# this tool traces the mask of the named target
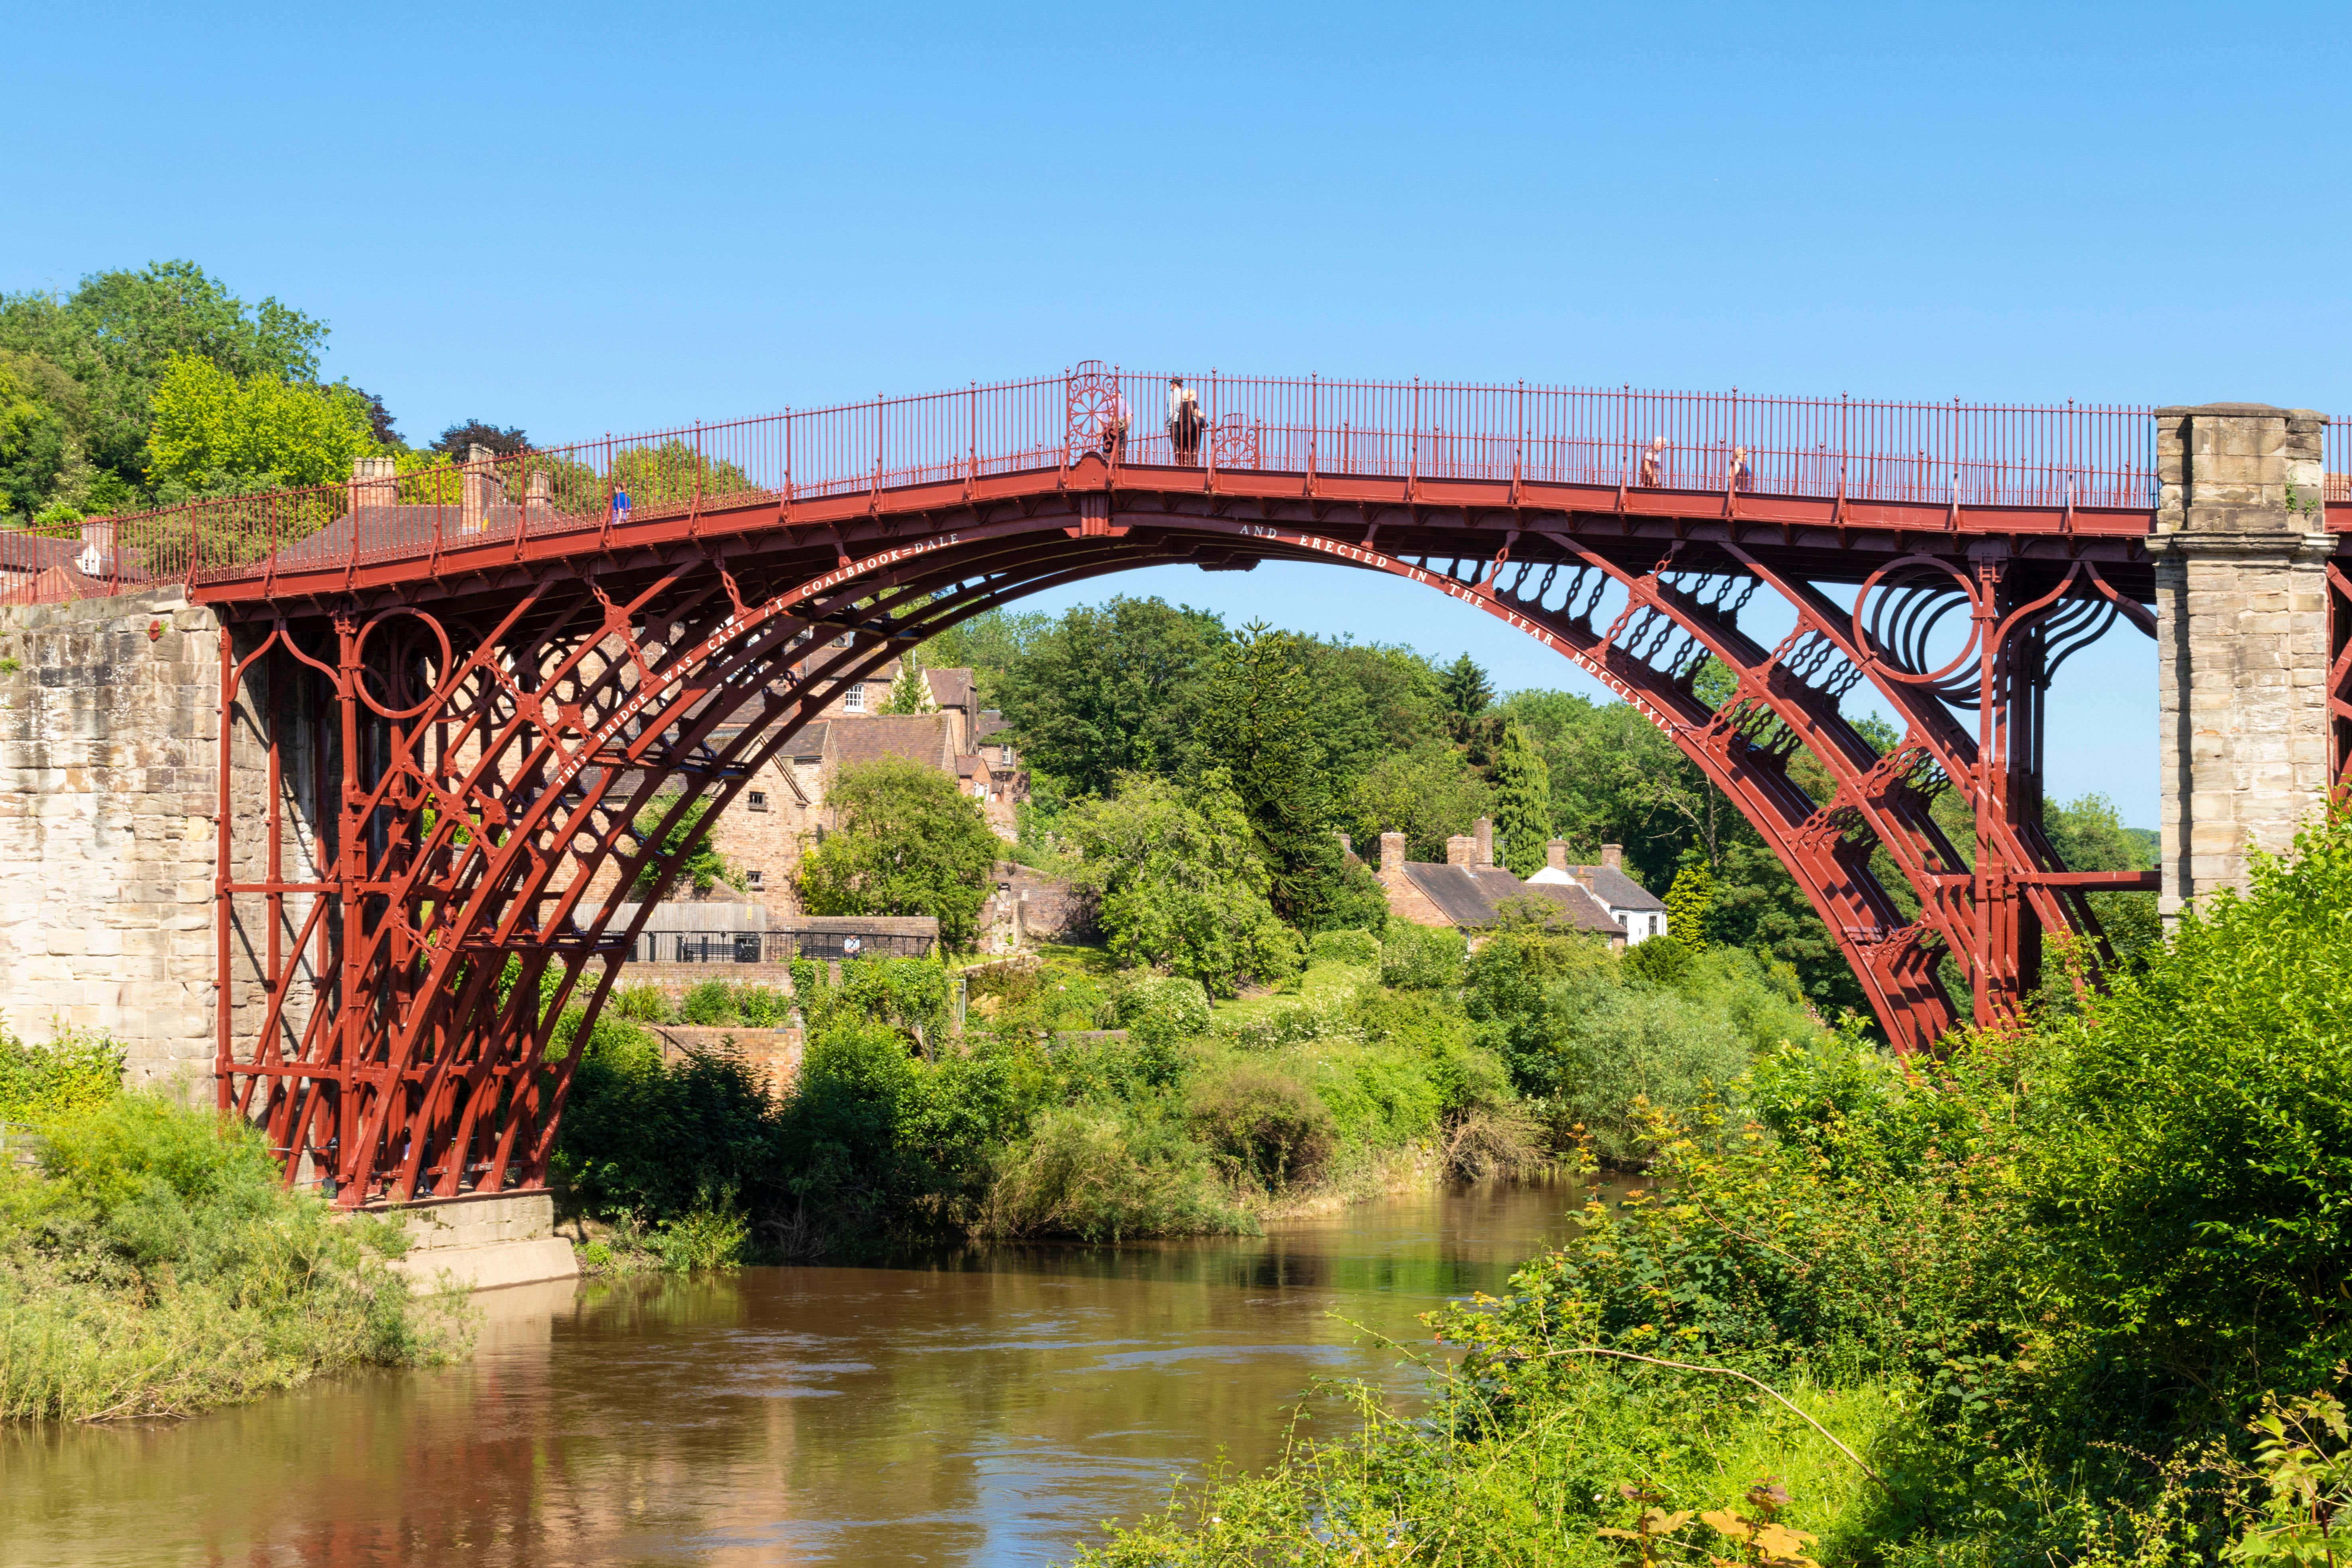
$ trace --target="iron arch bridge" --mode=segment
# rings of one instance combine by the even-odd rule
[[[1924,1049],[1958,1022],[2011,1016],[2033,985],[2045,931],[2079,936],[2095,969],[2107,952],[2087,894],[2157,886],[2154,875],[2069,870],[2042,830],[2043,693],[2065,658],[2102,634],[2154,635],[2152,434],[2144,408],[1927,405],[1509,386],[1202,379],[1199,435],[1160,427],[1166,380],[1087,363],[1066,374],[398,472],[367,460],[350,484],[201,503],[84,528],[83,574],[119,589],[178,580],[224,616],[217,1079],[223,1107],[259,1121],[289,1161],[331,1178],[346,1205],[541,1184],[580,1042],[551,1051],[551,1022],[566,1004],[601,1008],[649,906],[623,895],[677,876],[666,834],[696,799],[721,806],[837,691],[939,630],[1039,591],[1156,563],[1234,571],[1288,560],[1395,575],[1490,614],[1570,659],[1637,707],[1738,805],[1805,889],[1899,1049]],[[228,763],[236,744],[266,752],[268,802],[232,812]],[[1845,700],[1865,688],[1901,721],[1899,741],[1882,752],[1847,717]],[[1952,843],[1929,807],[1947,790],[1964,800],[1974,842]],[[1737,682],[1728,700],[1701,701],[1692,680],[1710,658]],[[1802,787],[1789,764],[1801,748],[1832,781],[1826,799]],[[668,798],[661,832],[639,834],[637,817]],[[1947,954],[1968,980],[1958,996],[1938,977]]]

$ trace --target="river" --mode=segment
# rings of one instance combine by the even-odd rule
[[[709,1278],[647,1278],[489,1292],[477,1354],[451,1368],[342,1377],[251,1405],[165,1425],[11,1430],[0,1436],[0,1560],[9,1564],[410,1564],[526,1568],[596,1564],[1028,1564],[1063,1562],[1110,1516],[1132,1517],[1163,1503],[1172,1479],[1225,1462],[1252,1469],[1278,1455],[1302,1392],[1317,1377],[1362,1375],[1410,1391],[1418,1378],[1367,1331],[1427,1343],[1415,1315],[1454,1297],[1500,1289],[1514,1266],[1567,1233],[1582,1193],[1556,1185],[1461,1188],[1367,1204],[1244,1239],[958,1252],[889,1268],[774,1268]]]

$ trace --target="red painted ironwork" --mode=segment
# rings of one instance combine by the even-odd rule
[[[2066,871],[2041,830],[2042,691],[2063,658],[2120,618],[2151,632],[2152,423],[2139,408],[1986,406],[1214,376],[1194,383],[1210,430],[1200,465],[1180,467],[1158,416],[1166,381],[1091,363],[1064,376],[666,432],[105,521],[70,593],[180,581],[234,624],[223,651],[226,699],[269,757],[261,880],[229,874],[255,825],[221,804],[222,1104],[263,1122],[294,1170],[332,1180],[347,1204],[540,1182],[574,1058],[550,1033],[566,1004],[600,1007],[643,914],[625,889],[661,890],[677,869],[660,844],[694,798],[723,805],[833,690],[954,621],[1049,586],[1161,561],[1220,569],[1295,559],[1393,574],[1469,603],[1559,649],[1636,704],[1756,823],[1837,937],[1896,1046],[1927,1048],[1959,1019],[2011,1016],[2034,985],[2043,931],[2079,931],[2104,951],[2087,895],[2150,879]],[[1840,707],[1865,681],[1902,723],[1883,754]],[[1780,599],[1796,624],[1768,647],[1740,626],[1757,595]],[[1930,806],[1947,790],[1965,803],[1966,842],[1953,843]],[[1710,662],[1731,676],[1731,696],[1710,704],[1694,684]],[[233,959],[261,982],[243,998]],[[1106,425],[1123,394],[1130,426]]]

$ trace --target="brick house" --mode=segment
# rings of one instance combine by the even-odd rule
[[[992,828],[1009,843],[1017,834],[1017,806],[1027,799],[1029,782],[999,711],[979,708],[971,669],[924,669],[931,710],[908,716],[880,713],[902,668],[896,659],[867,680],[842,689],[795,737],[756,771],[735,803],[712,828],[711,842],[719,854],[748,877],[750,894],[780,917],[799,912],[794,885],[801,856],[836,824],[826,802],[832,782],[844,766],[896,755],[950,775],[961,792],[978,801]]]
[[[1502,906],[1515,900],[1538,899],[1557,907],[1560,922],[1571,930],[1606,936],[1617,952],[1638,940],[1602,892],[1566,872],[1566,843],[1555,838],[1548,847],[1549,864],[1524,882],[1494,860],[1492,822],[1480,817],[1474,835],[1456,835],[1447,840],[1445,862],[1411,862],[1404,858],[1405,835],[1392,832],[1381,835],[1379,876],[1392,916],[1419,925],[1459,928],[1476,937],[1498,923]],[[1643,899],[1656,902],[1616,868],[1613,877]]]

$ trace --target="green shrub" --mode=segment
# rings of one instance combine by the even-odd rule
[[[1185,976],[1160,976],[1145,970],[1122,972],[1112,985],[1106,1013],[1108,1026],[1128,1029],[1137,1040],[1157,1044],[1196,1037],[1209,1030],[1212,1015],[1207,993],[1198,981]]]
[[[1337,1145],[1335,1117],[1320,1097],[1296,1079],[1257,1062],[1235,1061],[1208,1074],[1191,1087],[1190,1112],[1193,1133],[1219,1157],[1232,1175],[1272,1193],[1314,1177],[1329,1160]]]
[[[1661,986],[1675,986],[1691,973],[1697,957],[1692,949],[1671,934],[1652,936],[1628,947],[1622,957],[1622,970],[1628,980]]]
[[[949,976],[940,963],[931,959],[884,958],[842,960],[840,985],[832,985],[826,965],[809,960],[795,960],[793,965],[793,987],[806,1024],[813,1035],[844,1022],[878,1022],[899,1032],[908,1043],[928,1050],[946,1037],[950,1019]]]
[[[713,979],[698,983],[686,992],[678,1008],[679,1016],[687,1025],[706,1027],[733,1026],[744,1023],[735,988],[723,980]]]
[[[553,1174],[572,1203],[598,1216],[635,1215],[649,1223],[667,1223],[691,1213],[713,1193],[735,1193],[755,1202],[769,1191],[778,1110],[749,1064],[731,1051],[698,1051],[667,1063],[647,1037],[620,1020],[601,1017],[575,1070],[552,1163]]]
[[[51,1121],[40,1171],[0,1165],[0,1417],[86,1419],[184,1413],[296,1385],[320,1372],[354,1364],[411,1365],[445,1356],[463,1342],[446,1301],[417,1301],[384,1261],[404,1245],[391,1226],[365,1220],[338,1221],[317,1195],[289,1191],[258,1131],[139,1093]]]
[[[121,1094],[125,1055],[122,1046],[103,1032],[58,1028],[48,1043],[37,1045],[24,1041],[0,1024],[0,1121],[41,1123],[105,1105]]]
[[[2342,817],[2301,835],[2291,860],[2257,859],[2249,897],[2226,894],[2183,916],[2168,944],[2116,980],[2112,994],[2048,1030],[2061,1052],[2048,1087],[2048,1137],[2036,1141],[2027,1175],[2068,1296],[2144,1368],[2249,1400],[2264,1387],[2309,1389],[2352,1350],[2352,821]]]
[[[1051,1107],[1038,1116],[1028,1132],[998,1160],[980,1226],[982,1234],[999,1239],[1058,1236],[1112,1242],[1127,1236],[1181,1236],[1254,1229],[1251,1220],[1224,1199],[1201,1149],[1171,1125],[1091,1106]]]
[[[1320,931],[1313,940],[1309,948],[1310,957],[1317,962],[1344,964],[1355,967],[1372,967],[1381,962],[1381,944],[1370,931],[1349,929]]]
[[[1381,950],[1381,984],[1401,989],[1444,990],[1461,984],[1467,947],[1466,940],[1459,931],[1449,928],[1424,928],[1402,921],[1391,921]]]
[[[610,1008],[622,1019],[638,1022],[663,1023],[670,1021],[671,1008],[666,994],[660,986],[647,982],[617,986],[612,995]]]
[[[672,1272],[692,1272],[729,1268],[744,1260],[750,1236],[750,1223],[735,1202],[732,1191],[713,1192],[705,1188],[691,1207],[665,1223],[650,1238],[650,1247],[664,1269]]]
[[[792,998],[780,989],[751,983],[735,988],[735,1003],[741,1023],[748,1027],[772,1029],[781,1027],[788,1023],[792,1009]]]

